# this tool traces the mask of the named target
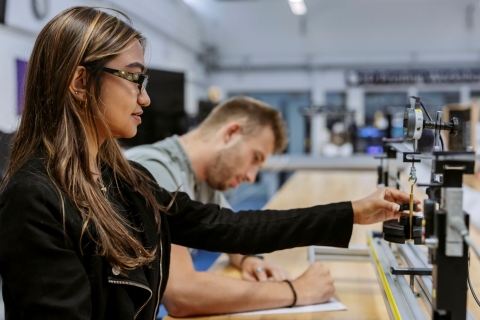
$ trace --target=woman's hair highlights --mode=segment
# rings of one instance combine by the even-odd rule
[[[115,10],[111,15],[98,8],[86,7],[74,7],[64,11],[51,20],[41,31],[34,46],[27,71],[23,112],[19,128],[14,140],[7,173],[2,186],[4,187],[14,173],[18,170],[31,158],[40,152],[45,161],[49,178],[55,183],[64,204],[64,193],[81,212],[83,222],[82,236],[88,235],[97,245],[97,254],[104,256],[109,263],[123,273],[140,265],[147,265],[154,259],[156,248],[145,249],[140,241],[133,236],[132,228],[129,224],[103,195],[96,179],[90,168],[91,161],[104,164],[113,170],[115,183],[119,184],[119,178],[146,198],[148,204],[154,212],[158,230],[160,232],[160,210],[168,210],[158,204],[151,189],[154,184],[148,176],[131,166],[124,156],[116,139],[108,139],[100,146],[97,159],[90,159],[87,139],[99,141],[94,121],[102,120],[103,116],[98,107],[102,78],[101,70],[106,63],[130,48],[135,39],[145,48],[146,41],[138,31],[133,29],[127,16]],[[84,66],[87,71],[86,87],[87,101],[82,103],[70,93],[69,87],[78,66]]]

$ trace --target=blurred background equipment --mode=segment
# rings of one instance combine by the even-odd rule
[[[310,148],[320,148],[320,154],[327,157],[347,157],[352,155],[357,141],[357,128],[355,124],[355,111],[349,111],[342,105],[339,109],[336,105],[330,106],[311,106],[300,110],[305,117],[307,132],[307,153],[318,153],[317,149],[314,151]],[[311,134],[318,134],[312,130],[312,125],[320,126],[325,125],[327,130],[322,133],[325,141],[322,146],[317,143],[312,144]]]
[[[445,138],[445,143],[448,150],[466,150],[467,147],[472,146],[476,147],[476,136],[477,124],[479,120],[479,115],[478,106],[476,102],[469,105],[451,104],[444,106],[443,111],[443,121],[447,121],[453,117],[456,117],[459,121],[459,129],[460,134],[454,137],[446,135]]]
[[[184,73],[167,71],[154,69],[150,69],[146,72],[149,76],[148,91],[151,101],[150,107],[143,108],[142,123],[138,128],[137,135],[130,139],[121,139],[124,146],[129,147],[145,144],[150,144],[171,136],[175,134],[180,135],[186,133],[189,127],[188,118],[185,109],[185,80]]]
[[[1,24],[5,23],[5,18],[6,4],[6,0],[0,0],[0,24]]]
[[[199,125],[223,99],[223,93],[220,87],[216,86],[210,86],[207,90],[208,99],[204,100],[200,100],[198,104],[198,110],[196,115],[190,117],[190,128],[193,128]]]

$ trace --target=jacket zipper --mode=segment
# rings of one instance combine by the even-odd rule
[[[160,291],[162,283],[163,275],[163,263],[162,265],[163,259],[163,252],[162,237],[160,234],[160,264],[159,262],[160,268],[160,277],[158,285],[157,300],[157,302],[155,312],[153,316],[153,320],[156,320],[156,316],[158,312],[158,310],[160,303]]]
[[[124,285],[128,285],[137,287],[142,288],[148,291],[150,294],[149,298],[146,301],[138,310],[135,314],[133,319],[137,319],[136,318],[138,315],[146,305],[148,303],[152,296],[152,290],[148,287],[144,285],[139,284],[135,282],[127,281],[113,280],[109,279],[108,282],[110,283]]]

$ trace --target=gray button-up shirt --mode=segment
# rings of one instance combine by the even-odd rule
[[[190,198],[205,203],[214,203],[227,208],[231,207],[222,192],[213,189],[204,181],[200,181],[194,171],[189,158],[179,141],[179,137],[175,135],[164,140],[148,145],[144,145],[132,148],[125,152],[126,157],[143,165],[154,177],[159,185],[169,191],[174,192],[179,188],[179,190],[188,194]]]

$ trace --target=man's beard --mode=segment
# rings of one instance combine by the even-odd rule
[[[238,146],[233,146],[226,150],[219,151],[215,160],[213,164],[207,167],[206,181],[209,186],[216,190],[225,191],[230,187],[227,183],[230,179],[236,170],[238,161],[238,159],[234,156],[238,154]]]

